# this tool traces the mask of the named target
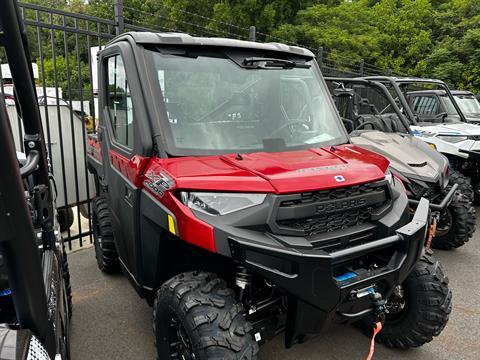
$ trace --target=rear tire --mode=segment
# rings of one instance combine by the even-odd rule
[[[107,200],[104,196],[98,196],[94,201],[92,220],[95,253],[98,267],[102,272],[109,273],[116,273],[120,269],[118,255],[114,240],[113,229],[110,216],[110,212],[108,207]]]
[[[432,256],[433,252],[429,250],[417,263],[411,273],[402,285],[404,293],[405,307],[398,313],[392,313],[387,314],[384,327],[376,337],[377,342],[382,343],[388,347],[405,349],[421,346],[431,341],[442,332],[448,321],[452,306],[451,302],[452,294],[448,286],[448,279],[444,273],[441,264]],[[390,303],[390,308],[394,304]],[[387,309],[389,304],[387,300]]]
[[[457,190],[469,199],[469,201],[473,203],[475,197],[475,193],[469,179],[465,176],[459,172],[454,170],[450,170],[449,181],[449,185],[458,184],[458,186]]]
[[[432,247],[436,249],[445,250],[449,250],[460,247],[467,243],[474,233],[476,226],[476,211],[467,197],[457,192],[454,196],[450,205],[447,207],[445,215],[442,215],[437,227],[437,234],[432,240]],[[442,231],[442,226],[444,226],[449,229]]]
[[[178,275],[169,280],[158,290],[154,305],[154,329],[157,352],[157,358],[162,360],[173,359],[193,359],[200,360],[215,359],[238,360],[253,360],[257,358],[258,346],[252,335],[252,326],[246,321],[243,305],[235,299],[234,292],[226,286],[225,282],[213,274],[202,272],[191,272]]]

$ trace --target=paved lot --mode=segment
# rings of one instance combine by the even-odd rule
[[[72,253],[69,260],[72,274],[72,283],[74,291],[74,310],[72,326],[72,360],[91,359],[99,360],[106,359],[155,359],[152,329],[152,312],[146,303],[138,297],[126,279],[121,276],[105,276],[97,269],[92,248]],[[478,283],[480,279],[480,230],[473,240],[462,248],[451,252],[436,252],[437,256],[442,262],[450,279],[450,284],[453,291],[453,311],[447,326],[441,335],[432,342],[420,348],[407,351],[393,351],[379,345],[376,348],[375,359],[412,359],[459,360],[480,359],[480,287]],[[352,327],[337,326],[323,336],[289,350],[284,350],[281,336],[261,348],[260,359],[308,360],[335,359],[364,359],[368,349],[369,340]],[[476,225],[480,229],[480,221]]]

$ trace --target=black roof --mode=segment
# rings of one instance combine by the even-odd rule
[[[128,32],[114,38],[108,44],[112,44],[126,39],[130,39],[139,44],[179,45],[198,46],[204,46],[230,48],[238,48],[260,50],[287,53],[309,58],[313,58],[316,56],[309,50],[301,47],[288,45],[279,43],[262,43],[226,38],[204,37],[196,37],[183,33],[177,33],[167,32],[163,33],[145,32]]]

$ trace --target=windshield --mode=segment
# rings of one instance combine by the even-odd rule
[[[476,98],[472,95],[455,95],[455,100],[456,98],[457,103],[463,112],[467,114],[480,114],[480,104]]]
[[[163,97],[168,117],[168,132],[165,136],[169,153],[177,155],[214,154],[240,152],[271,151],[284,151],[290,149],[330,145],[348,142],[345,132],[335,111],[327,90],[314,66],[295,66],[290,62],[283,61],[270,65],[257,66],[258,58],[249,58],[255,66],[245,68],[238,64],[238,53],[234,60],[219,52],[212,55],[193,54],[183,55],[166,55],[155,51],[147,50],[152,54],[157,78]]]

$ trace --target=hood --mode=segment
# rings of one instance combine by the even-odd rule
[[[440,135],[480,135],[480,126],[463,122],[458,122],[454,123],[448,123],[436,124],[432,126],[413,126],[411,127],[421,131],[425,131]]]
[[[480,123],[480,113],[466,113],[465,116],[467,121],[470,122],[477,124]]]
[[[406,134],[386,133],[375,131],[368,131],[351,138],[351,142],[357,145],[378,153],[388,158],[390,162],[390,166],[392,170],[407,178],[412,178],[429,182],[438,182],[448,164],[447,158],[435,150],[431,148],[424,142],[411,135]]]
[[[233,154],[219,156],[189,157],[162,159],[157,158],[152,161],[148,168],[156,173],[166,172],[175,182],[177,188],[194,190],[215,191],[289,193],[304,192],[354,185],[384,179],[384,174],[389,164],[388,160],[379,155],[353,145],[348,144],[335,147],[318,148],[305,150],[273,153],[262,152],[238,155]]]

